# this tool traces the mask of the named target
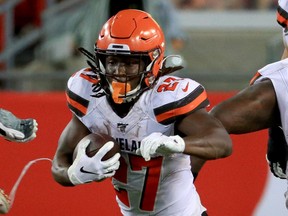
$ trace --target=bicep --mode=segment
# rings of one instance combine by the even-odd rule
[[[273,86],[270,80],[266,80],[262,82],[248,87],[229,99],[220,103],[213,108],[209,113],[220,120],[228,132],[232,134],[236,134],[247,133],[267,128],[275,123],[275,113],[277,109],[277,104],[276,97]]]
[[[177,129],[182,133],[188,136],[190,135],[194,136],[196,135],[200,137],[207,135],[211,131],[217,128],[224,130],[223,126],[221,124],[217,119],[212,116],[208,114],[205,108],[203,108],[198,110],[186,117],[181,120],[182,121],[177,124]]]
[[[204,159],[214,159],[219,158],[226,157],[230,154],[232,150],[232,146],[230,137],[225,129],[219,120],[208,114],[205,107],[194,112],[183,119],[178,125],[177,129],[184,134],[187,134],[184,138],[186,144],[185,148],[184,153],[188,154]]]
[[[54,156],[52,167],[52,174],[55,180],[59,183],[64,186],[72,186],[67,173],[68,168],[69,168],[73,161],[72,160],[74,150],[79,141],[86,135],[90,133],[88,129],[78,120],[76,116],[74,116],[71,120],[67,125],[63,131],[59,139],[58,143],[58,147]]]

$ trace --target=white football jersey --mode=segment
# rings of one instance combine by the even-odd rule
[[[112,183],[116,192],[116,199],[123,215],[140,216],[144,215],[175,216],[200,216],[202,212],[206,210],[201,204],[199,196],[193,183],[193,177],[191,173],[190,160],[190,156],[183,154],[174,154],[168,157],[156,157],[147,162],[135,153],[139,147],[142,139],[154,132],[160,132],[168,136],[174,135],[174,129],[176,120],[198,109],[203,108],[209,105],[205,89],[198,83],[190,79],[186,79],[173,76],[162,76],[154,87],[144,92],[137,101],[126,116],[121,118],[115,113],[107,101],[106,96],[98,97],[93,97],[94,93],[92,84],[96,84],[99,81],[89,76],[94,73],[87,69],[83,69],[72,76],[68,82],[67,95],[68,105],[71,110],[91,132],[99,132],[108,134],[115,138],[121,147],[120,167],[112,179]]]

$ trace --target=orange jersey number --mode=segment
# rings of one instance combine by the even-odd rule
[[[143,177],[143,185],[139,185],[141,189],[142,193],[140,198],[141,200],[139,208],[145,211],[153,211],[159,182],[161,165],[163,157],[154,158],[149,161],[145,161],[142,157],[131,155],[129,155],[130,168],[128,168],[127,164],[121,156],[120,163],[120,168],[116,173],[114,177],[117,180],[125,184],[129,184],[128,180],[127,175],[133,175],[140,171],[144,172],[145,174]],[[118,189],[120,190],[115,190],[118,197],[126,206],[130,207],[128,198],[128,194],[126,190],[122,188]],[[128,179],[133,179],[132,177]]]

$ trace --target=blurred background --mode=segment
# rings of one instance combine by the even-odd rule
[[[204,85],[210,96],[211,107],[223,100],[230,97],[249,84],[250,78],[261,68],[267,64],[280,59],[283,51],[281,27],[276,22],[276,0],[129,0],[0,0],[0,107],[11,111],[21,118],[32,117],[37,119],[39,126],[37,138],[27,145],[21,145],[1,140],[0,161],[0,187],[8,193],[25,164],[30,160],[40,157],[52,158],[57,146],[58,137],[72,115],[66,106],[65,92],[66,82],[73,73],[87,66],[85,58],[76,50],[80,46],[92,52],[99,30],[108,18],[119,10],[125,8],[136,8],[148,11],[162,27],[166,36],[167,54],[176,53],[183,57],[185,68],[175,74],[194,79]],[[199,175],[196,184],[203,203],[208,209],[209,216],[231,215],[236,216],[283,216],[288,214],[284,202],[284,193],[287,188],[287,182],[274,177],[270,172],[265,159],[267,136],[267,131],[232,137],[235,148],[232,156],[223,160],[208,162]],[[50,171],[50,164],[46,163],[31,169],[20,186],[15,203],[9,215],[49,215],[100,215],[120,215],[116,204],[113,190],[108,180],[100,184],[87,185],[69,189],[61,187],[53,180]]]
[[[100,28],[111,14],[122,8],[129,7],[147,9],[163,28],[167,37],[167,46],[171,44],[169,40],[176,37],[183,39],[176,47],[171,53],[177,53],[183,55],[185,67],[179,75],[191,77],[203,84],[209,90],[238,90],[247,85],[250,79],[258,69],[271,62],[279,59],[283,50],[281,38],[281,30],[276,21],[277,0],[171,0],[172,10],[166,1],[160,0],[158,4],[145,6],[145,2],[154,2],[148,0],[143,3],[131,5],[132,0],[112,1],[102,0],[0,0],[0,88],[5,90],[32,91],[61,90],[65,88],[67,78],[73,73],[87,64],[76,49],[81,46],[93,52],[93,46]]]

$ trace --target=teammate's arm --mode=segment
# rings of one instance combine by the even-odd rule
[[[268,79],[261,82],[248,87],[243,90],[236,95],[232,97],[227,100],[220,103],[213,108],[210,112],[210,114],[220,120],[230,135],[231,134],[239,134],[248,133],[268,128],[279,124],[279,119],[275,118],[274,114],[277,110],[277,104],[276,97],[272,82]]]
[[[239,92],[238,94],[216,105],[210,112],[210,114],[220,120],[225,128],[229,134],[240,134],[253,132],[273,126],[279,124],[279,119],[274,118],[274,113],[277,112],[277,104],[276,97],[273,85],[271,81],[267,79],[261,82],[248,87]],[[205,162],[203,161],[198,161],[198,163],[195,170],[192,169],[193,172],[199,172],[198,168],[203,166]],[[193,157],[191,160],[193,166]]]
[[[285,174],[287,157],[286,157],[287,145],[285,139],[280,137],[282,132],[277,132],[276,138],[271,132],[272,128],[274,131],[281,123],[279,111],[276,96],[272,82],[268,79],[248,87],[235,96],[219,104],[212,109],[210,113],[221,121],[230,134],[240,134],[254,132],[263,129],[269,128],[269,136],[267,154],[267,159],[272,173],[277,177],[282,178]],[[280,151],[283,154],[279,154]]]
[[[210,112],[210,114],[220,120],[225,128],[229,134],[237,134],[248,133],[256,131],[270,127],[279,125],[279,118],[275,118],[275,111],[276,113],[278,108],[277,104],[276,97],[273,85],[271,81],[267,79],[261,82],[248,87],[243,90],[236,95],[220,103],[213,108]],[[192,171],[196,176],[204,164],[205,160],[197,158],[196,159],[192,155],[191,159]]]
[[[64,186],[71,186],[73,185],[69,179],[67,172],[68,169],[71,165],[73,161],[72,160],[74,150],[79,141],[85,136],[91,133],[90,132],[83,124],[81,123],[77,117],[73,115],[72,119],[71,120],[67,125],[63,131],[59,139],[58,143],[58,147],[55,155],[53,160],[52,171],[53,176],[55,180],[59,183]]]

